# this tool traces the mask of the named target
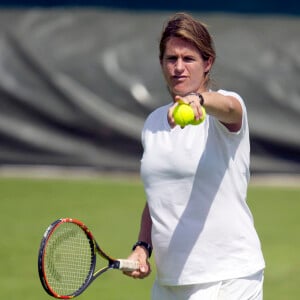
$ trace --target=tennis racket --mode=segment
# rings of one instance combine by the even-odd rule
[[[139,265],[137,261],[122,259],[115,259],[109,256],[100,248],[89,229],[79,220],[67,218],[57,220],[50,225],[45,232],[41,242],[38,257],[38,269],[39,275],[42,285],[47,293],[55,298],[66,299],[74,298],[79,295],[100,275],[110,269],[117,269],[127,271],[132,271],[138,269]],[[105,266],[96,270],[96,264],[97,252],[105,261]]]

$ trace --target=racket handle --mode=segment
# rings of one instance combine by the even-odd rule
[[[139,269],[139,265],[138,261],[131,260],[125,259],[118,259],[119,263],[120,263],[119,268],[120,270],[127,271],[133,271]]]

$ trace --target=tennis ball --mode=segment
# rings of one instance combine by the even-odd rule
[[[202,111],[202,116],[199,120],[195,120],[195,119],[189,124],[193,125],[198,125],[200,124],[205,120],[206,116],[206,111],[204,107],[203,106],[201,107]]]
[[[193,110],[190,106],[190,105],[183,103],[181,103],[176,106],[173,113],[174,120],[176,124],[182,126],[180,127],[184,127],[194,121],[194,114]]]

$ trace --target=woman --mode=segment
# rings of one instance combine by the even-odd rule
[[[246,108],[242,98],[236,93],[224,90],[214,91],[210,90],[210,72],[216,57],[212,39],[205,26],[187,14],[177,13],[169,20],[163,31],[160,43],[160,65],[172,99],[172,103],[159,108],[150,114],[146,121],[142,132],[143,156],[141,162],[141,174],[146,192],[147,200],[142,216],[138,241],[134,246],[130,258],[140,261],[140,269],[126,274],[135,278],[145,278],[150,272],[149,257],[154,247],[157,276],[152,292],[152,300],[221,299],[233,300],[254,299],[262,299],[263,271],[265,266],[260,244],[246,200],[247,188],[249,177],[249,137]],[[182,128],[174,123],[173,112],[179,100],[188,104],[193,108],[196,120],[202,117],[201,105],[205,108],[207,116],[204,122],[198,126],[189,125]]]

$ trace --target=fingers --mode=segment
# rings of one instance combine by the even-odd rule
[[[142,247],[138,246],[131,254],[131,255],[127,258],[131,260],[138,261],[139,263],[139,269],[132,271],[123,271],[123,274],[136,279],[142,279],[148,276],[151,272],[151,268],[148,259],[147,251]]]
[[[175,127],[176,125],[173,115],[174,110],[175,108],[178,104],[178,102],[176,102],[169,108],[167,117],[168,121],[169,124],[171,128]]]
[[[199,97],[199,95],[194,93],[191,93],[185,97],[185,99],[192,108],[194,112],[195,118],[195,120],[198,120],[202,118],[203,116],[203,111],[201,103]],[[203,95],[202,98],[203,100]]]
[[[135,279],[143,279],[148,276],[151,272],[150,264],[148,262],[145,264],[141,264],[139,270],[137,270],[130,272],[123,272],[123,274],[124,274]]]
[[[202,116],[203,112],[200,104],[199,101],[190,101],[189,104],[192,108],[194,112],[195,118],[197,120],[199,120]]]
[[[189,105],[190,105],[194,112],[195,118],[197,120],[198,120],[202,117],[203,113],[199,99],[199,97],[195,94],[189,94],[185,96],[175,96],[175,103],[177,104],[171,107],[172,109],[171,113],[173,114],[173,112],[175,108],[178,103],[185,103]],[[170,114],[170,110],[171,110],[170,108],[169,112]],[[174,121],[174,120],[175,119],[171,120]],[[168,118],[169,120],[169,117]]]
[[[149,264],[145,264],[147,265],[142,265],[139,270],[140,271],[136,273],[139,273],[135,275],[137,276],[133,278],[142,279],[146,277],[149,276],[150,272],[151,274],[151,269]]]

